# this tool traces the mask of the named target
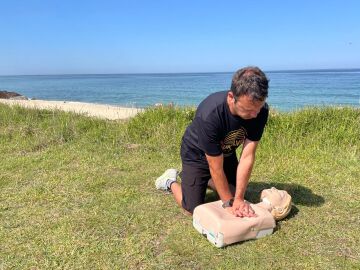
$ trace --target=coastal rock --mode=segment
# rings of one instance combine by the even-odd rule
[[[20,94],[15,92],[1,91],[0,92],[0,98],[3,99],[20,100],[28,100],[29,98]]]

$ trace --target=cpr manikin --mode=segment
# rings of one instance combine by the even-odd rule
[[[200,205],[194,209],[193,218],[193,224],[197,231],[206,236],[208,240],[218,247],[222,247],[233,243],[251,239],[261,238],[272,233],[276,225],[275,221],[283,218],[287,216],[291,209],[291,197],[285,190],[278,190],[273,187],[272,188],[263,190],[261,194],[261,202],[256,204],[251,204],[252,209],[255,211],[256,217],[235,217],[223,208],[221,200]]]

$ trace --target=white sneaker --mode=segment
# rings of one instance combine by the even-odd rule
[[[175,169],[167,169],[162,175],[156,179],[155,184],[156,188],[162,190],[169,191],[171,183],[175,182],[177,177],[177,170]]]

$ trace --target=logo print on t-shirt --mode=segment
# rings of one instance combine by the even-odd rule
[[[237,147],[243,143],[246,137],[246,131],[244,128],[240,128],[240,129],[229,132],[221,142],[221,147],[224,154],[226,157],[226,154],[232,154],[234,150],[235,151]]]

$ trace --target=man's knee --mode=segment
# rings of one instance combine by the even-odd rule
[[[192,214],[196,206],[204,203],[205,197],[208,181],[210,178],[210,173],[208,170],[189,166],[183,164],[183,169],[181,173],[181,178],[182,200],[181,204],[183,209],[188,212]]]
[[[195,206],[194,208],[190,208],[190,210],[188,207],[184,206],[183,201],[181,206],[182,206],[183,213],[188,216],[192,216],[193,214],[193,210],[194,212]]]
[[[181,206],[182,204],[182,208],[191,215],[193,214],[195,208],[199,205],[203,204],[205,201],[205,194],[199,194],[191,193],[193,194],[183,196]]]

